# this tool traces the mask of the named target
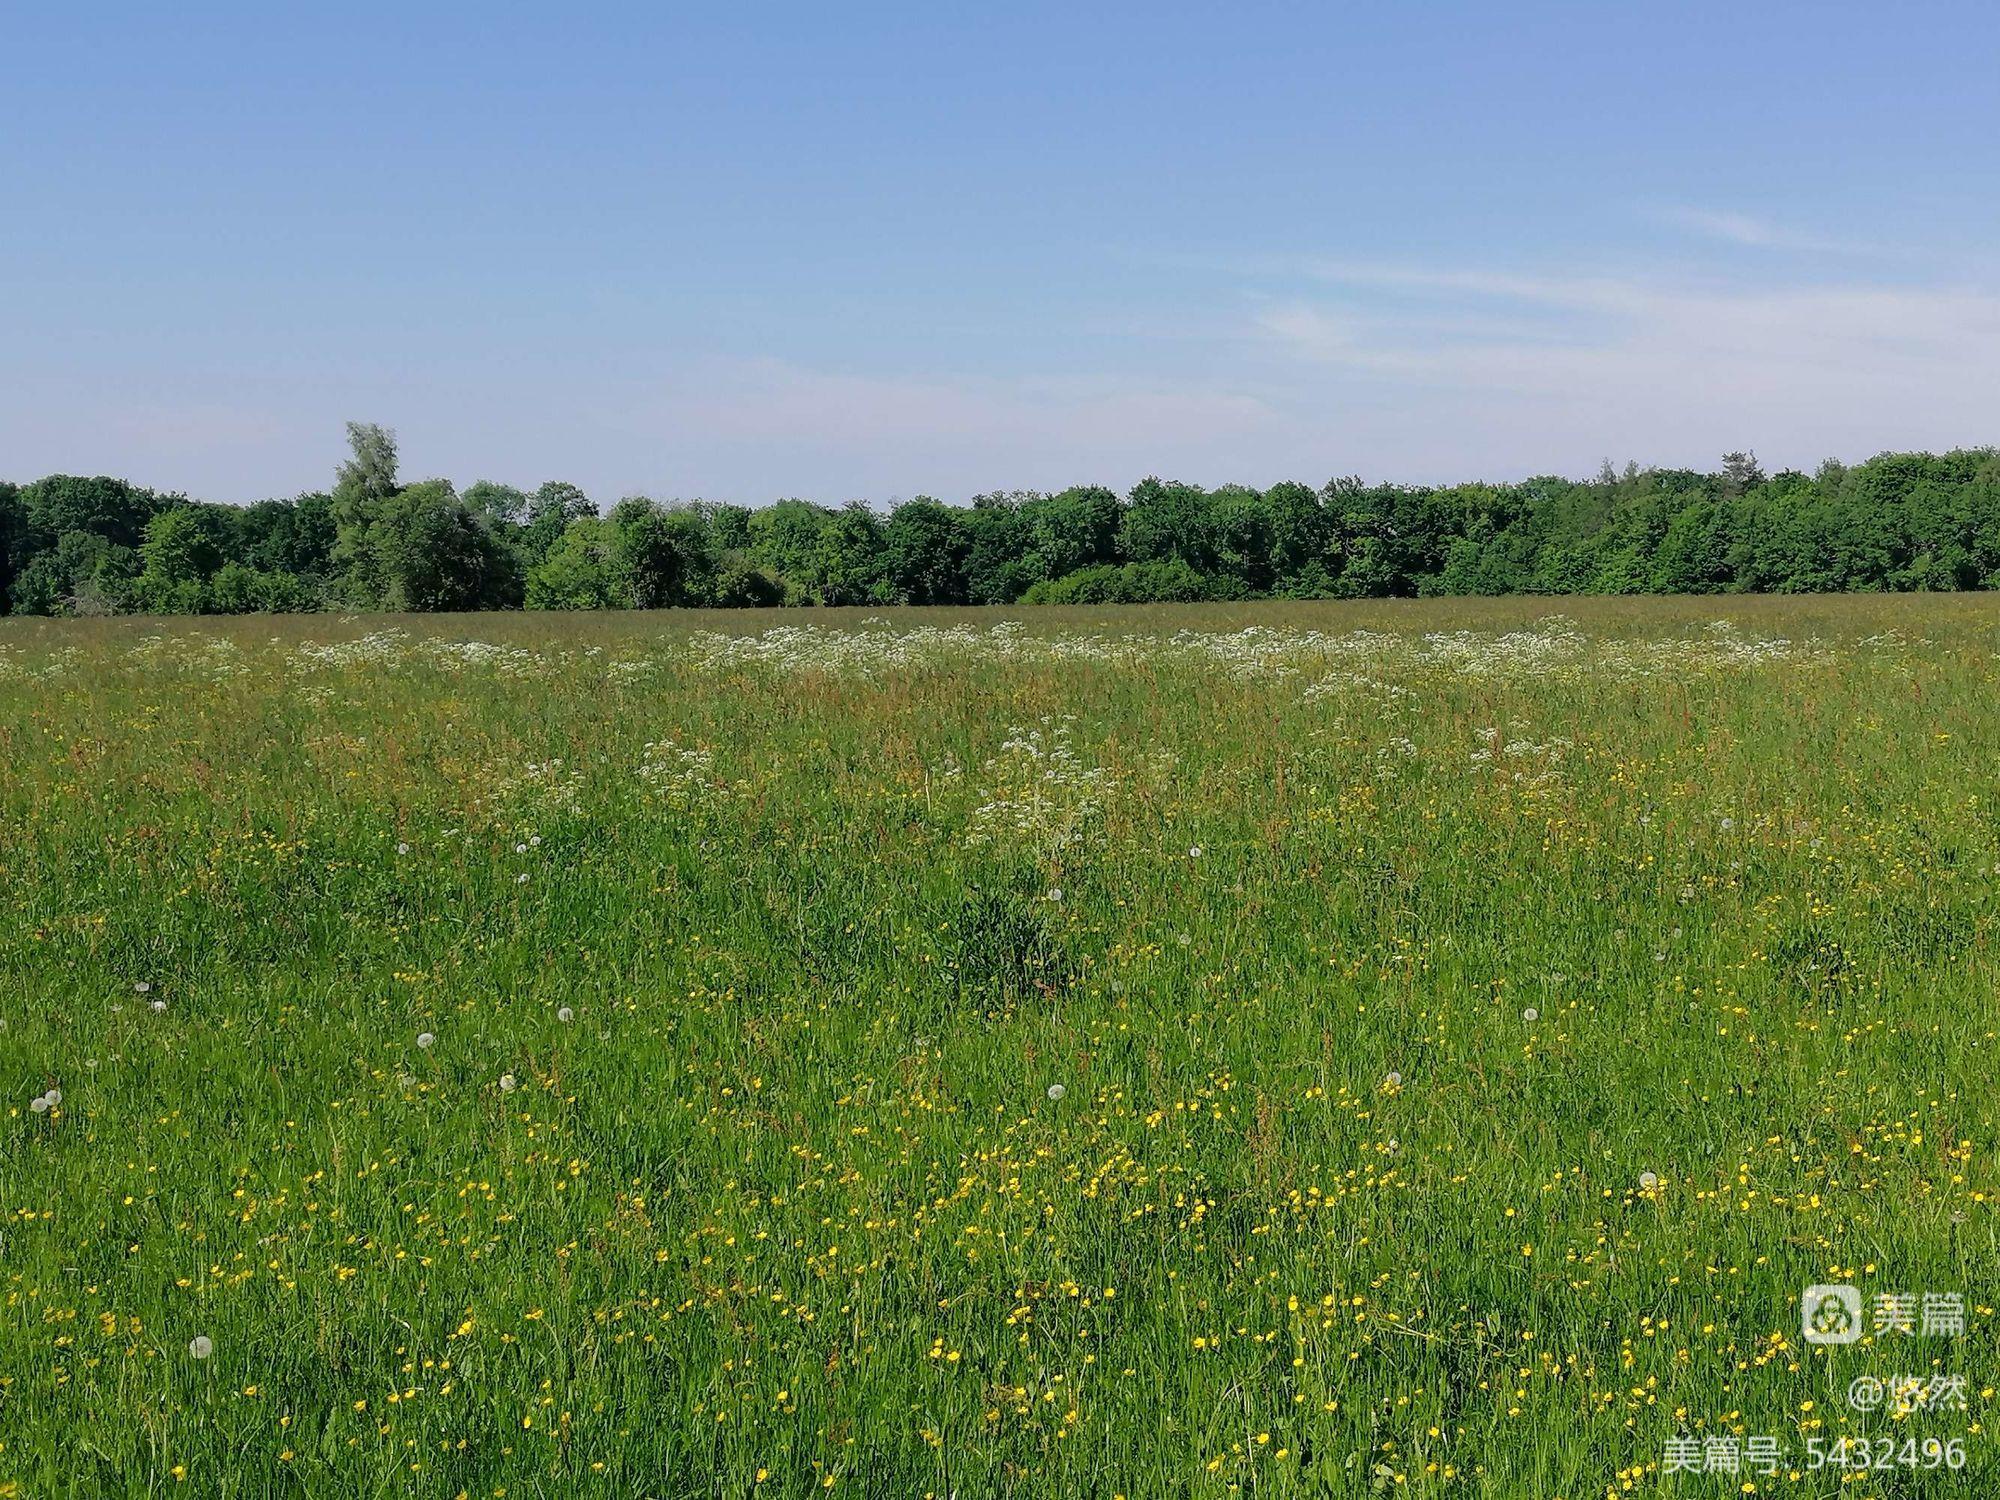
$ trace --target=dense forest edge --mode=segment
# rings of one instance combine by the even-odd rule
[[[58,475],[0,487],[0,612],[28,615],[184,614],[358,610],[424,611],[890,604],[1076,604],[1452,595],[1976,590],[2000,587],[2000,449],[1884,454],[1860,464],[1766,474],[1751,454],[1729,453],[1715,473],[1604,464],[1597,477],[1429,487],[1336,479],[1322,486],[1204,487],[1149,478],[1123,497],[1103,487],[980,495],[962,507],[919,496],[882,513],[858,503],[835,509],[791,498],[761,508],[628,497],[604,513],[575,485],[550,481],[532,492],[485,480],[460,491],[446,480],[399,481],[395,436],[374,424],[348,424],[350,450],[331,490],[242,506],[201,502],[111,478]]]

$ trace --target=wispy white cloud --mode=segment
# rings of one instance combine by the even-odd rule
[[[1452,448],[1490,455],[1478,471],[1521,459],[1538,468],[1577,468],[1576,453],[1594,441],[1603,451],[1671,462],[1706,461],[1727,447],[1752,445],[1785,461],[1805,463],[1825,454],[1860,456],[1887,447],[1947,447],[2000,441],[1990,392],[2000,388],[2000,291],[1981,285],[1907,284],[1865,280],[1764,283],[1651,276],[1319,263],[1301,266],[1302,291],[1260,302],[1250,316],[1258,332],[1298,366],[1300,387],[1367,393],[1372,405],[1427,412]]]
[[[1878,255],[1889,253],[1881,246],[1861,240],[1814,235],[1755,214],[1693,205],[1669,205],[1652,209],[1651,218],[1707,239],[1754,249],[1845,255]]]
[[[1331,278],[1345,283],[1350,296],[1327,303],[1303,297],[1265,307],[1255,315],[1258,327],[1298,354],[1382,373],[1546,386],[1585,378],[1631,380],[1656,389],[1667,379],[1728,381],[1733,371],[1814,383],[1895,379],[1937,386],[2000,369],[2000,294],[1976,288],[1912,287],[1858,283],[1770,288],[1714,286],[1641,279],[1534,277],[1351,268]],[[1423,316],[1353,294],[1384,285],[1434,294]],[[1541,322],[1522,321],[1522,301],[1545,309]],[[1453,338],[1454,320],[1438,308],[1440,295],[1460,310]],[[1515,337],[1494,336],[1494,328],[1526,330]],[[1500,303],[1510,307],[1504,322],[1490,315]]]

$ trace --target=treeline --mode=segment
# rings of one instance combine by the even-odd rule
[[[113,479],[58,476],[0,488],[0,606],[22,615],[349,610],[601,609],[679,606],[1078,603],[1493,594],[1799,592],[2000,588],[2000,449],[1884,455],[1859,465],[1765,474],[1750,454],[1728,454],[1717,472],[1604,467],[1595,479],[1424,487],[1337,479],[1317,489],[1298,483],[1212,489],[1149,478],[1123,497],[1101,487],[978,496],[966,507],[918,497],[883,514],[856,503],[836,510],[794,499],[760,508],[628,497],[603,514],[576,486],[553,481],[532,492],[497,483],[400,482],[393,436],[375,425],[350,424],[351,453],[330,491],[241,507],[202,503]]]

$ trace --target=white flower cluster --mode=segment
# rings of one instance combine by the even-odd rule
[[[290,651],[293,664],[308,670],[347,670],[372,666],[394,670],[407,666],[429,666],[454,673],[482,669],[504,677],[543,677],[562,669],[581,653],[540,651],[476,640],[448,641],[430,637],[417,637],[405,628],[389,627],[343,642],[299,644]]]
[[[80,654],[77,648],[69,647],[50,652],[38,658],[32,657],[23,649],[0,644],[0,680],[49,680],[64,677],[76,664]]]
[[[526,763],[518,767],[500,767],[490,774],[482,803],[497,814],[503,814],[518,822],[530,824],[552,816],[572,815],[580,811],[584,777],[559,757],[544,761]]]
[[[971,814],[968,842],[976,846],[1006,841],[1018,843],[1044,858],[1081,843],[1099,822],[1110,781],[1105,769],[1084,762],[1072,744],[1073,717],[1045,718],[1037,725],[1011,729],[1009,737],[982,767],[985,784]]]
[[[254,667],[234,639],[206,632],[195,631],[171,635],[154,634],[143,638],[126,651],[126,664],[151,672],[175,672],[219,682],[250,673]]]
[[[683,745],[673,740],[647,742],[637,774],[650,790],[669,806],[684,811],[730,796],[732,788],[716,775],[713,753],[705,749]]]
[[[1526,788],[1535,789],[1560,785],[1563,780],[1562,766],[1567,752],[1573,748],[1573,741],[1565,737],[1555,737],[1539,742],[1525,738],[1503,739],[1498,728],[1488,727],[1479,731],[1485,747],[1472,752],[1471,761],[1476,766],[1495,765],[1505,778]]]

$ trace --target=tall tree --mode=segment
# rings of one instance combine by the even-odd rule
[[[397,494],[397,447],[394,433],[376,424],[350,422],[345,425],[351,454],[338,468],[331,504],[338,533],[333,557],[344,601],[365,608],[382,601],[386,584],[379,565],[379,550],[370,537],[380,509]]]

